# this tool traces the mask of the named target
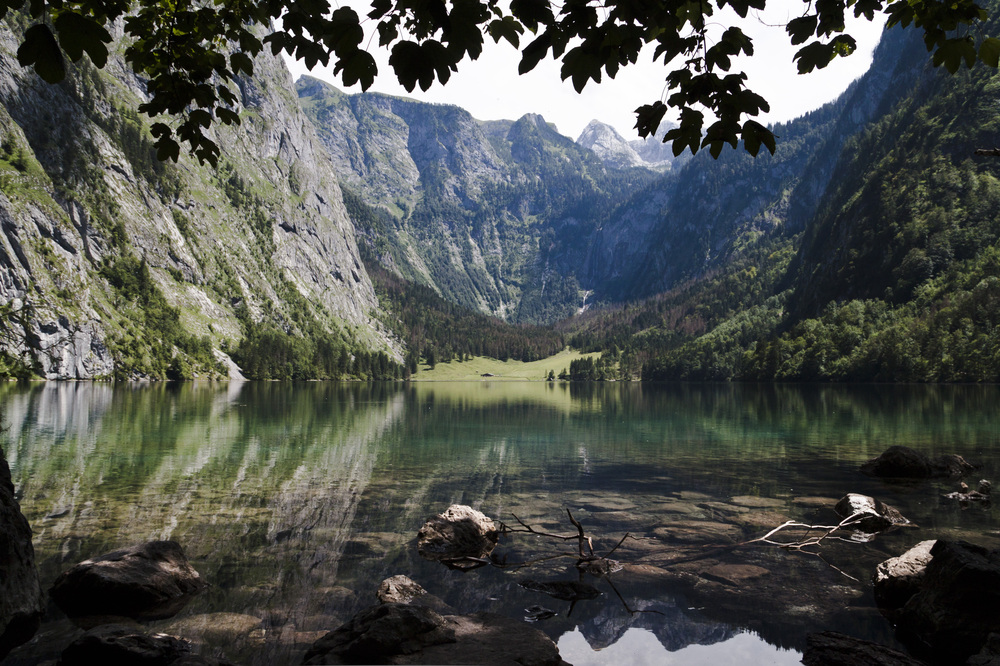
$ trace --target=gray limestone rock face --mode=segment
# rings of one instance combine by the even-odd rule
[[[28,641],[38,628],[43,608],[43,598],[31,540],[31,530],[15,497],[10,471],[2,449],[0,449],[0,661],[14,647]]]
[[[580,145],[591,150],[607,165],[617,168],[624,168],[644,166],[645,162],[627,140],[623,137],[611,126],[593,119],[585,128],[576,141]]]
[[[148,619],[172,617],[196,594],[207,586],[196,570],[191,566],[179,544],[173,541],[154,541],[114,551],[82,562],[58,576],[49,592],[53,600],[70,617],[110,615]]]
[[[23,157],[23,171],[5,171],[0,180],[0,306],[8,319],[0,349],[45,379],[88,379],[120,374],[140,380],[156,371],[129,357],[127,341],[144,338],[144,305],[117,287],[107,272],[122,258],[142,259],[156,288],[179,314],[178,325],[195,338],[208,337],[218,356],[224,342],[237,342],[243,333],[238,319],[245,313],[255,322],[289,322],[303,297],[320,328],[330,332],[356,328],[359,343],[372,349],[391,349],[399,344],[372,317],[379,305],[361,259],[332,162],[296,101],[290,76],[281,59],[265,55],[256,59],[254,80],[239,80],[240,128],[217,127],[210,130],[224,157],[217,170],[183,155],[175,165],[150,161],[148,131],[128,113],[146,100],[145,83],[130,71],[114,43],[106,68],[73,71],[66,86],[47,85],[15,59],[19,38],[7,27],[0,29],[0,129],[8,146]],[[239,369],[208,366],[199,371],[239,378]],[[185,353],[171,344],[166,355]]]

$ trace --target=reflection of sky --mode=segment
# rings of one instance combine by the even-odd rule
[[[672,664],[688,666],[716,666],[752,664],[787,665],[801,664],[801,653],[772,646],[753,633],[744,633],[727,640],[711,645],[691,645],[675,652],[668,652],[650,630],[630,627],[615,644],[601,650],[593,650],[578,628],[561,636],[557,643],[561,658],[575,666],[605,666],[609,664],[620,664],[624,666],[660,666]]]

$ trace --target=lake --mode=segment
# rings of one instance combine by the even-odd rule
[[[798,664],[808,632],[832,629],[895,646],[892,629],[874,607],[869,580],[877,563],[929,538],[963,538],[993,548],[1000,547],[996,507],[962,507],[941,495],[958,487],[954,479],[893,484],[861,475],[857,466],[897,443],[931,454],[957,453],[982,466],[973,477],[1000,480],[1000,392],[996,387],[574,384],[527,382],[413,383],[340,383],[150,384],[56,383],[0,386],[4,432],[0,435],[34,538],[44,587],[75,562],[122,546],[153,539],[176,539],[211,586],[172,619],[152,623],[152,628],[193,639],[201,652],[245,664],[298,663],[312,642],[373,601],[379,581],[404,573],[459,612],[491,611],[523,619],[537,605],[555,614],[532,624],[554,638],[564,659],[574,664]],[[516,517],[539,530],[570,535],[569,508],[604,554],[629,534],[612,556],[624,567],[604,579],[576,573],[572,558],[554,558],[532,566],[453,571],[417,556],[414,537],[425,519],[455,503],[468,504],[516,528]],[[813,555],[745,542],[790,519],[823,526],[838,522],[831,506],[848,491],[870,494],[894,506],[915,524],[874,538],[831,541]],[[51,606],[38,636],[9,656],[10,664],[32,664],[55,657],[80,630]],[[523,534],[505,535],[497,552],[511,563],[572,551],[573,545]],[[570,603],[519,585],[525,580],[584,580],[601,591],[597,598]]]

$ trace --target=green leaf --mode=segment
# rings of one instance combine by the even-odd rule
[[[66,74],[65,65],[61,51],[57,42],[49,27],[43,24],[35,24],[25,32],[24,40],[17,52],[18,62],[24,67],[33,66],[37,74],[48,83],[55,83],[64,79]]]
[[[832,60],[835,56],[834,49],[831,45],[815,41],[803,47],[793,56],[793,60],[796,61],[799,74],[809,73],[815,69],[821,69],[826,67]]]
[[[749,119],[743,126],[741,134],[744,142],[744,146],[747,152],[754,156],[758,155],[760,147],[763,144],[773,156],[776,149],[775,137],[772,132],[758,122]]]
[[[241,52],[235,52],[230,55],[229,60],[233,73],[237,75],[243,73],[248,76],[252,76],[254,70],[252,58],[245,53]]]
[[[239,125],[241,122],[239,115],[231,109],[223,107],[219,107],[215,109],[215,114],[225,125]]]
[[[514,18],[510,16],[506,16],[501,19],[496,19],[491,22],[488,27],[488,32],[496,44],[502,39],[504,39],[515,48],[519,47],[520,36],[524,31],[524,27]]]
[[[552,44],[552,35],[548,29],[527,45],[521,52],[521,61],[519,62],[518,71],[522,75],[532,70],[545,56]]]
[[[546,0],[512,0],[510,7],[513,15],[529,30],[533,32],[537,31],[539,25],[550,25],[554,19],[552,9],[552,5]]]
[[[635,127],[638,131],[640,137],[645,138],[654,135],[662,120],[667,110],[667,106],[661,101],[656,101],[654,104],[641,106],[634,110],[637,118]]]
[[[337,61],[334,71],[334,75],[343,72],[342,77],[344,84],[349,87],[359,83],[364,91],[371,87],[378,72],[377,65],[373,57],[365,51],[357,50]]]
[[[371,3],[371,10],[368,15],[369,18],[375,19],[379,19],[386,15],[392,8],[392,4],[391,0],[373,0]]]
[[[815,15],[809,15],[790,20],[786,26],[786,31],[790,38],[791,45],[798,45],[803,43],[814,35],[818,22],[818,17]]]
[[[969,68],[975,63],[977,53],[970,37],[960,37],[945,40],[934,53],[932,61],[935,66],[944,66],[952,75],[956,72],[964,61]]]
[[[987,38],[981,44],[979,50],[979,59],[990,67],[997,68],[1000,63],[1000,39],[996,38]]]
[[[112,42],[112,37],[105,27],[93,19],[73,12],[61,12],[55,19],[54,24],[59,34],[59,44],[73,62],[80,61],[85,51],[97,68],[102,68],[107,64],[108,52],[106,44]]]

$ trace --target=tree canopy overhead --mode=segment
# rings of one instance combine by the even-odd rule
[[[200,161],[216,164],[220,148],[204,133],[213,123],[238,124],[237,98],[230,86],[235,77],[253,74],[253,58],[266,48],[304,60],[307,66],[331,65],[347,86],[371,87],[379,70],[368,50],[362,21],[374,21],[380,46],[391,49],[389,67],[408,91],[446,82],[462,61],[479,57],[486,39],[508,42],[520,51],[519,73],[530,71],[546,57],[561,62],[561,75],[579,90],[636,62],[643,47],[652,46],[654,60],[664,64],[666,86],[650,85],[663,94],[636,110],[638,134],[650,137],[671,107],[679,112],[680,126],[665,133],[676,154],[707,148],[716,157],[727,143],[756,155],[762,146],[774,153],[775,136],[753,117],[770,110],[766,100],[746,87],[746,74],[734,70],[734,58],[755,53],[752,39],[726,17],[728,10],[745,19],[751,10],[763,10],[768,0],[566,0],[560,4],[545,0],[372,0],[366,17],[328,0],[0,0],[0,18],[10,11],[24,11],[32,19],[17,53],[20,64],[33,67],[44,80],[55,83],[66,76],[66,60],[77,62],[86,54],[98,68],[106,65],[112,40],[111,24],[121,19],[125,36],[125,58],[146,81],[149,100],[138,109],[156,120],[151,127],[160,159],[177,159],[182,142]],[[888,24],[920,28],[934,63],[953,71],[981,60],[994,68],[1000,59],[1000,39],[980,34],[978,28],[988,14],[975,0],[807,0],[785,27],[791,43],[800,47],[794,57],[799,73],[808,73],[856,50],[855,40],[844,31],[848,14],[873,20],[876,13],[885,13]]]

